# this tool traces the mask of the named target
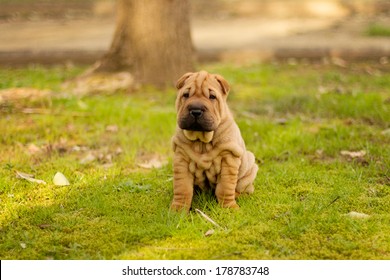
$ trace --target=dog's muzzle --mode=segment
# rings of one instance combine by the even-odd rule
[[[194,104],[189,104],[186,109],[186,113],[179,120],[179,127],[182,129],[193,131],[211,131],[215,129],[214,126],[212,119],[208,118],[207,115],[207,111],[206,107],[201,104],[196,103]]]

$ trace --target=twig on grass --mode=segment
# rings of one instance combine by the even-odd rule
[[[328,204],[325,208],[327,208],[331,206],[333,204],[339,199],[342,197],[338,196],[333,200],[333,201]]]
[[[216,226],[217,227],[221,229],[225,229],[219,225],[213,220],[208,216],[200,210],[199,209],[195,209],[196,213],[197,212],[204,218],[209,222]]]
[[[337,196],[336,198],[332,200],[329,204],[325,206],[320,208],[318,211],[319,212],[323,211],[323,210],[328,208],[337,201],[341,198],[341,196]]]
[[[46,182],[42,180],[33,178],[34,176],[30,174],[25,173],[18,171],[16,171],[16,174],[17,178],[20,178],[28,181],[34,183],[42,184],[46,184]]]

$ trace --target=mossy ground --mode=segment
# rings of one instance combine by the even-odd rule
[[[272,64],[240,66],[212,64],[201,66],[206,70],[222,74],[233,86],[229,101],[249,150],[254,152],[260,166],[253,195],[239,198],[240,211],[219,208],[211,193],[196,194],[192,207],[202,210],[224,229],[216,228],[193,210],[189,215],[169,213],[168,209],[172,194],[172,156],[170,139],[175,130],[174,89],[161,90],[143,88],[134,93],[117,92],[84,97],[77,97],[62,93],[60,83],[79,74],[82,69],[32,67],[18,70],[0,69],[0,88],[19,87],[47,88],[57,93],[51,99],[0,105],[0,259],[390,259],[390,88],[389,69],[382,65],[349,65],[345,68],[319,64]],[[168,163],[161,168],[148,170],[138,167],[138,159],[149,156],[167,159]],[[46,185],[31,183],[15,176],[16,169],[46,181]],[[58,170],[71,181],[71,186],[55,186],[51,180]],[[342,151],[366,151],[365,155],[354,158],[341,155]],[[369,218],[361,219],[345,216],[352,211],[368,214]],[[34,114],[22,113],[25,107],[36,109]],[[206,237],[205,232],[213,227],[215,233]],[[89,153],[95,157],[83,161]]]

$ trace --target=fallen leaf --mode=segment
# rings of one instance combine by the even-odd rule
[[[51,91],[49,90],[43,90],[31,88],[25,88],[21,87],[23,88],[11,88],[0,90],[0,104],[3,102],[14,102],[20,100],[26,99],[31,100],[38,100],[47,97],[51,95]]]
[[[58,186],[63,186],[70,185],[69,181],[68,180],[61,172],[57,172],[54,177],[53,179],[53,183]]]
[[[339,153],[343,156],[344,156],[348,157],[352,159],[357,158],[362,158],[366,155],[366,151],[363,150],[359,151],[349,151],[343,150]]]
[[[115,150],[115,154],[118,155],[122,154],[123,152],[122,148],[120,147],[119,147]]]
[[[88,151],[89,149],[89,148],[85,146],[80,146],[76,145],[74,146],[73,146],[71,150],[74,152]]]
[[[389,64],[389,58],[385,56],[383,57],[381,57],[380,60],[380,64],[384,65]]]
[[[96,160],[96,156],[90,152],[91,153],[89,153],[80,160],[80,163],[83,164],[87,164]]]
[[[112,163],[113,155],[111,154],[107,154],[99,159],[102,161],[108,163]]]
[[[39,153],[43,150],[34,144],[32,143],[27,146],[27,150],[30,155],[34,155]]]
[[[107,131],[105,132],[110,132],[115,133],[119,131],[117,130],[119,130],[117,125],[108,125],[105,130]]]
[[[25,179],[26,180],[30,182],[41,184],[46,184],[46,182],[42,180],[38,179],[36,179],[35,180],[34,175],[29,174],[18,171],[16,171],[17,178]]]
[[[22,249],[26,249],[27,246],[26,245],[24,242],[21,242],[20,245]]]
[[[51,227],[51,225],[49,224],[40,224],[39,227],[41,229],[45,229]]]
[[[204,234],[207,238],[208,237],[214,234],[216,232],[212,229],[210,229]]]
[[[322,85],[318,87],[318,92],[320,94],[316,97],[321,97],[321,95],[330,94],[339,94],[343,95],[345,94],[352,93],[344,87],[340,85],[334,85],[322,86]]]
[[[72,92],[74,94],[82,96],[84,95],[96,93],[112,93],[119,90],[127,90],[130,88],[134,88],[136,85],[134,78],[130,73],[126,72],[122,72],[118,73],[110,74],[105,73],[103,74],[99,73],[91,74],[93,73],[88,73],[73,80],[65,82],[62,86],[64,90]]]
[[[348,63],[344,60],[338,57],[333,57],[332,56],[331,61],[334,65],[344,68],[346,68],[348,65]]]
[[[387,129],[382,131],[381,134],[385,136],[390,136],[390,128]]]
[[[48,115],[52,115],[53,113],[50,109],[40,108],[23,108],[21,111],[22,113],[27,114],[37,114]]]
[[[353,211],[352,211],[347,214],[344,215],[350,217],[352,218],[361,219],[369,218],[371,216],[366,214]]]
[[[107,169],[108,169],[114,166],[114,164],[112,163],[105,163],[101,165],[102,168]]]
[[[139,167],[147,169],[160,168],[167,164],[167,160],[159,158],[161,157],[159,156],[154,154],[152,155],[144,155],[139,158],[140,163],[137,164]]]
[[[138,165],[139,167],[147,169],[160,168],[166,164],[166,162],[161,161],[158,159],[151,159],[150,161],[143,163],[139,163]]]

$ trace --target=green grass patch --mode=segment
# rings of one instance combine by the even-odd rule
[[[390,26],[383,25],[381,24],[380,24],[377,23],[369,25],[369,26],[366,31],[366,33],[368,36],[379,37],[390,37]]]
[[[188,216],[168,212],[172,194],[172,156],[170,140],[175,130],[174,89],[161,90],[142,88],[133,93],[121,92],[83,97],[76,97],[62,91],[60,83],[79,74],[84,69],[48,68],[34,67],[16,70],[0,69],[0,89],[15,87],[29,87],[52,90],[55,94],[48,100],[1,103],[0,111],[0,259],[390,259],[390,135],[389,128],[390,114],[388,73],[378,70],[374,76],[367,69],[377,65],[352,65],[345,69],[322,65],[255,65],[243,67],[212,64],[201,67],[221,74],[231,83],[230,104],[248,147],[256,156],[260,167],[253,195],[239,198],[240,211],[219,208],[212,193],[197,193],[192,206],[202,210],[221,226],[208,238],[204,234],[214,226],[192,210]],[[144,169],[138,164],[152,157],[167,162],[162,168]],[[37,178],[46,181],[47,185],[32,183],[16,177],[16,170],[32,174]],[[55,186],[51,180],[58,170],[70,180],[71,186]],[[367,214],[370,218],[360,219],[347,216],[352,211]],[[342,155],[340,151],[365,152],[354,158]]]

